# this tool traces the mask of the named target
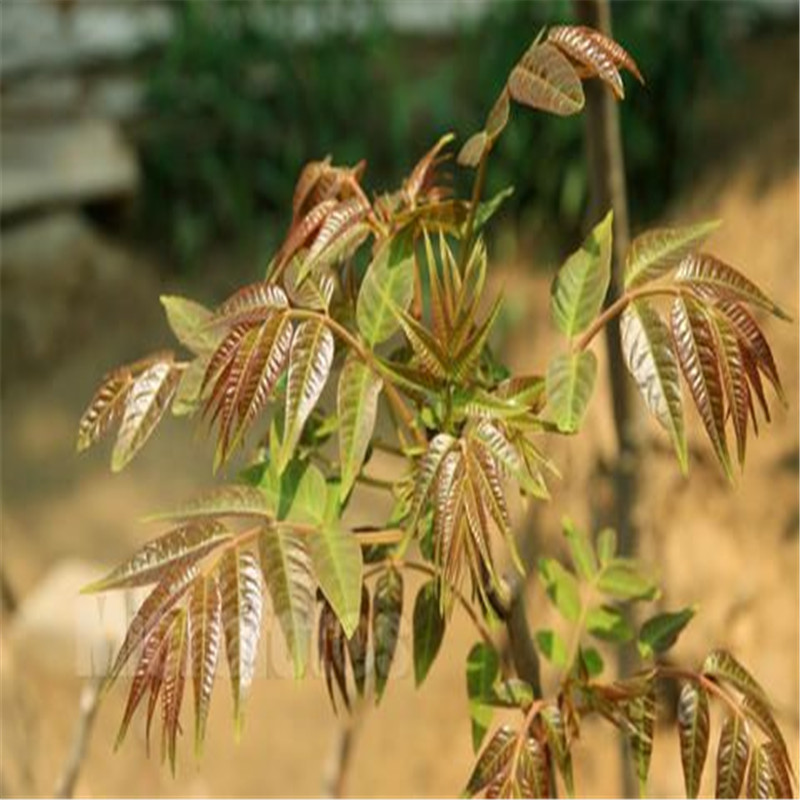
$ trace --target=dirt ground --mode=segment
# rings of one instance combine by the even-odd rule
[[[698,615],[671,655],[677,661],[694,664],[713,646],[729,647],[756,674],[772,696],[797,766],[800,694],[798,688],[798,324],[765,321],[786,388],[788,408],[775,407],[774,422],[749,444],[748,463],[738,486],[729,487],[714,464],[695,418],[690,426],[692,457],[690,480],[682,479],[664,438],[649,420],[644,428],[648,451],[642,473],[643,494],[636,510],[643,558],[656,566],[664,583],[664,608],[698,605]],[[119,561],[151,534],[138,520],[148,512],[173,505],[211,481],[209,447],[194,439],[189,425],[169,420],[128,470],[114,477],[107,470],[107,448],[77,458],[73,452],[76,421],[99,376],[109,367],[169,340],[155,296],[176,287],[161,285],[151,263],[131,253],[131,287],[124,301],[47,374],[4,377],[2,413],[2,560],[15,592],[23,602],[52,567],[72,558],[101,567]],[[234,743],[227,687],[216,687],[204,759],[196,761],[184,741],[176,779],[154,758],[144,759],[143,731],[137,726],[121,751],[111,752],[125,697],[120,687],[102,704],[77,792],[82,796],[308,796],[324,793],[342,722],[332,714],[319,677],[300,683],[262,676],[253,683],[242,742]],[[721,217],[725,222],[709,244],[713,253],[743,268],[798,318],[798,105],[796,83],[788,98],[766,88],[757,98],[771,124],[758,131],[747,121],[734,136],[733,121],[759,116],[733,106],[710,109],[725,161],[704,174],[690,196],[675,202],[673,221]],[[439,658],[422,690],[413,690],[408,631],[404,631],[393,680],[380,709],[360,715],[346,791],[352,795],[451,796],[460,793],[472,761],[464,679],[464,658],[475,637],[467,621],[456,613]],[[73,736],[80,685],[70,644],[16,638],[6,616],[0,632],[1,709],[0,793],[51,794]],[[585,435],[550,447],[565,479],[553,486],[553,504],[537,517],[538,547],[547,552],[559,551],[558,519],[567,511],[581,523],[589,524],[588,497],[598,500],[597,459],[609,456],[613,443],[606,386],[601,385],[593,399]],[[507,342],[511,364],[527,371],[542,370],[552,337],[547,316],[548,278],[524,264],[497,268],[492,281],[526,311],[526,324]],[[609,797],[619,792],[616,755],[605,728],[588,725],[575,756],[578,793]],[[682,794],[676,735],[666,727],[658,729],[650,789],[653,797]],[[768,47],[751,55],[751,68],[785,69],[797,80],[797,39],[778,68]],[[537,586],[531,585],[529,613],[537,628],[554,622]],[[75,596],[64,593],[63,625],[74,623]],[[378,513],[378,499],[367,494],[358,513]]]

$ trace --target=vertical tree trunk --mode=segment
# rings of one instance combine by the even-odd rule
[[[620,131],[619,111],[614,96],[597,80],[586,82],[585,136],[590,194],[590,219],[595,222],[610,209],[614,211],[612,279],[606,303],[611,303],[619,297],[622,287],[622,271],[630,237],[624,161]],[[634,556],[637,549],[637,534],[633,513],[638,491],[637,481],[639,454],[639,410],[634,401],[633,390],[621,356],[619,320],[615,317],[605,330],[617,451],[613,472],[614,504],[610,521],[617,530],[620,554]],[[611,12],[609,0],[576,0],[575,6],[578,22],[611,36]],[[622,755],[623,796],[632,796],[638,791],[624,751]],[[636,659],[631,648],[620,648],[618,666],[621,674],[629,673]]]

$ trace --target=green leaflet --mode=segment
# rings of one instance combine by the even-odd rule
[[[308,534],[308,544],[311,561],[320,588],[336,614],[348,638],[352,636],[358,627],[360,618],[363,563],[361,549],[355,536],[335,523],[329,523]]]
[[[514,186],[508,186],[498,192],[488,200],[480,203],[476,212],[474,226],[474,230],[477,234],[486,224],[497,212],[505,201],[514,194]]]
[[[770,703],[765,691],[745,668],[727,651],[719,649],[710,653],[706,658],[702,667],[703,674],[717,679],[721,679],[733,686],[744,695],[753,697],[763,703],[769,708]]]
[[[423,683],[438,653],[443,639],[445,628],[445,622],[441,613],[438,586],[438,581],[433,579],[422,586],[417,595],[413,613],[413,655],[415,682],[417,688]]]
[[[314,617],[314,593],[316,584],[307,547],[303,535],[279,526],[264,527],[259,536],[259,551],[262,573],[272,601],[273,612],[282,630],[292,661],[295,678],[301,678],[305,674],[310,648]]]
[[[337,408],[340,420],[339,441],[339,453],[341,468],[340,498],[343,502],[349,493],[359,473],[371,439],[376,420],[379,395],[384,382],[373,371],[354,356],[349,355],[339,378],[337,398]]]
[[[329,375],[333,360],[334,348],[333,335],[322,320],[308,320],[298,325],[293,337],[290,352],[286,396],[284,435],[280,451],[278,468],[281,473],[293,454],[305,423],[318,401]]]
[[[751,745],[745,722],[737,714],[729,713],[724,722],[720,734],[717,752],[716,787],[715,794],[716,798],[739,798],[750,753]]]
[[[251,517],[272,518],[275,514],[274,506],[270,506],[264,492],[254,487],[235,484],[210,489],[171,511],[162,512],[146,517],[144,521],[184,520],[219,517]]]
[[[597,581],[597,588],[606,595],[622,600],[652,599],[658,595],[658,587],[652,578],[644,573],[635,561],[629,559],[617,558],[608,562],[599,573]]]
[[[579,575],[586,580],[592,580],[597,572],[598,568],[597,560],[590,541],[585,532],[575,526],[571,519],[565,517],[562,522],[563,531],[569,547],[571,559]]]
[[[677,612],[666,612],[658,614],[646,621],[641,628],[637,645],[641,656],[646,659],[656,654],[666,651],[674,645],[682,631],[695,614],[695,608],[687,608]]]
[[[627,367],[635,381],[649,410],[670,435],[676,451],[682,472],[686,474],[688,467],[687,449],[678,363],[673,349],[672,338],[668,327],[651,305],[643,300],[633,301],[623,313],[620,321],[622,353]]]
[[[414,287],[414,276],[413,263],[414,257],[412,237],[406,233],[397,236],[383,243],[374,259],[368,268],[360,289],[356,309],[356,318],[359,330],[369,344],[373,347],[389,338],[399,327],[396,310],[405,311],[411,303]]]
[[[479,642],[473,646],[467,657],[466,672],[467,693],[469,701],[469,709],[472,727],[472,738],[473,748],[475,752],[479,750],[493,716],[493,709],[490,702],[492,697],[492,688],[499,675],[499,657],[496,650],[484,642]]]
[[[547,406],[546,411],[548,418],[555,423],[562,433],[574,433],[579,429],[591,396],[597,372],[597,360],[593,352],[589,350],[555,357],[549,364],[546,377]]]
[[[542,653],[552,664],[561,669],[566,668],[568,657],[567,648],[565,643],[559,634],[552,630],[548,629],[536,631],[535,640],[537,646]]]
[[[216,348],[221,338],[220,331],[208,325],[214,316],[211,311],[195,301],[178,296],[161,295],[160,300],[165,310],[169,325],[179,342],[196,355],[207,354]]]
[[[596,638],[605,641],[617,643],[624,643],[633,639],[634,631],[619,609],[608,605],[602,605],[590,609],[586,616],[586,630]]]
[[[606,216],[592,231],[579,250],[572,254],[558,271],[551,290],[551,312],[557,328],[568,337],[572,337],[586,329],[600,311],[608,289],[611,273],[612,234],[613,212],[609,212]]]
[[[700,246],[719,225],[719,221],[713,221],[690,226],[656,229],[643,233],[633,241],[626,257],[624,283],[626,289],[642,285],[661,277],[678,265],[681,260]]]
[[[538,572],[549,597],[564,618],[572,622],[577,621],[580,613],[580,600],[578,583],[574,575],[563,567],[559,562],[551,558],[541,558],[538,563]]]

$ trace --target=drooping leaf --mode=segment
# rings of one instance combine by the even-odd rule
[[[486,134],[492,140],[496,140],[505,128],[508,122],[510,114],[510,96],[507,87],[504,87],[495,103],[487,116],[485,127]]]
[[[160,581],[143,602],[130,624],[124,640],[118,652],[114,663],[109,671],[107,680],[108,686],[118,677],[130,658],[186,593],[198,575],[198,570],[194,564],[176,566],[167,571]]]
[[[646,621],[642,626],[639,634],[638,647],[640,654],[643,658],[649,658],[655,654],[664,652],[672,647],[685,627],[695,615],[695,608],[687,608],[676,612],[666,612],[657,614]]]
[[[484,421],[477,425],[471,432],[471,437],[481,445],[509,476],[515,480],[522,490],[534,497],[547,497],[546,486],[544,490],[538,475],[531,472],[526,458],[521,456],[517,449],[508,439],[498,426],[488,421]]]
[[[566,57],[553,45],[545,42],[533,45],[513,69],[508,80],[508,88],[511,98],[517,102],[535,109],[539,109],[562,116],[568,116],[579,112],[584,106],[584,95],[580,80],[574,68]]]
[[[549,703],[542,708],[540,718],[544,726],[550,751],[566,787],[568,797],[574,797],[574,784],[571,753],[567,737],[567,732],[562,713],[558,705],[554,703]]]
[[[641,234],[632,242],[626,257],[624,284],[626,289],[641,286],[665,275],[679,264],[683,258],[700,247],[707,238],[719,225],[718,220],[690,226],[654,229]]]
[[[752,676],[730,653],[725,650],[718,649],[711,652],[703,662],[702,671],[704,675],[727,682],[746,696],[751,696],[770,707],[770,703],[765,691]]]
[[[231,538],[231,533],[222,525],[215,521],[210,520],[180,526],[149,542],[129,559],[102,579],[91,584],[83,589],[81,593],[92,593],[116,589],[143,586],[157,582],[173,567],[197,562]]]
[[[302,535],[281,526],[267,526],[259,534],[259,554],[264,580],[271,598],[273,610],[284,636],[292,661],[295,678],[303,677],[307,666],[313,625],[315,583],[308,549]]]
[[[678,297],[673,304],[671,322],[679,362],[704,426],[718,458],[726,474],[730,477],[732,473],[725,432],[724,391],[713,335],[709,322],[701,306],[690,297]]]
[[[747,796],[756,800],[766,800],[779,797],[777,783],[770,754],[763,745],[758,744],[753,747],[747,774]]]
[[[340,425],[339,434],[339,448],[341,469],[340,499],[346,499],[359,473],[373,433],[377,414],[378,400],[383,384],[381,379],[375,372],[351,354],[346,361],[339,378],[337,400],[337,407]]]
[[[613,213],[608,212],[605,218],[595,226],[580,248],[567,259],[558,271],[551,290],[551,312],[557,328],[568,337],[572,337],[586,329],[601,310],[610,283],[611,267]]]
[[[117,736],[114,749],[118,749],[122,743],[135,713],[138,707],[154,680],[159,680],[159,673],[163,670],[162,657],[166,650],[169,639],[170,629],[180,611],[174,608],[164,616],[156,628],[147,638],[142,649],[132,680],[122,721]]]
[[[615,62],[606,50],[601,45],[591,29],[581,26],[554,26],[548,30],[547,40],[553,43],[568,56],[586,69],[589,76],[597,76],[611,88],[616,98],[624,99],[624,87]]]
[[[356,310],[356,318],[359,330],[369,344],[373,347],[389,338],[399,327],[397,312],[406,310],[412,301],[414,288],[413,241],[410,235],[400,234],[383,243],[368,268],[360,288]]]
[[[629,736],[630,743],[639,784],[640,797],[646,796],[646,788],[653,746],[656,708],[655,686],[650,680],[647,689],[628,703],[627,714],[629,720],[634,729]]]
[[[677,707],[677,720],[682,764],[687,797],[692,798],[697,797],[708,750],[710,731],[709,706],[707,694],[704,689],[693,683],[687,682],[682,686]]]
[[[739,715],[731,713],[726,718],[722,726],[717,753],[716,789],[715,793],[717,798],[739,798],[743,784],[750,751],[750,741],[744,722]]]
[[[506,200],[514,194],[514,186],[508,186],[498,192],[486,201],[480,203],[476,212],[474,224],[474,231],[478,232],[491,220],[501,207]]]
[[[260,569],[256,558],[251,552],[231,549],[223,556],[220,566],[221,617],[226,646],[233,700],[235,728],[238,736],[243,725],[243,702],[255,675],[257,650],[259,642],[263,601]]]
[[[474,752],[478,752],[493,716],[493,710],[491,705],[488,701],[491,695],[492,688],[499,675],[499,657],[496,650],[484,642],[479,642],[473,646],[468,655],[466,666],[466,680],[472,731],[472,740]]]
[[[195,752],[200,754],[205,734],[212,690],[217,668],[221,639],[221,599],[218,582],[215,575],[196,582],[189,601],[189,627],[195,712]]]
[[[180,374],[174,367],[170,360],[158,362],[144,370],[134,381],[127,394],[125,401],[125,408],[112,457],[112,471],[119,472],[125,467],[146,442],[154,430],[170,403],[177,387]]]
[[[707,290],[724,299],[743,301],[762,308],[780,318],[790,320],[790,316],[785,312],[751,281],[732,267],[709,254],[690,254],[681,261],[675,276],[675,282]]]
[[[361,602],[362,570],[363,566],[361,549],[355,536],[351,533],[342,529],[337,523],[324,525],[308,535],[308,545],[312,565],[321,590],[330,604],[341,624],[347,638],[351,638],[359,623]]]
[[[687,450],[678,364],[673,348],[669,328],[652,306],[643,299],[630,304],[623,313],[620,322],[622,351],[625,362],[640,391],[649,410],[670,435],[676,451],[681,469],[685,473],[687,469]]]
[[[441,612],[438,584],[435,579],[423,584],[416,597],[413,614],[413,654],[415,683],[418,688],[425,679],[439,651],[445,631],[445,622]]]
[[[549,416],[562,433],[574,433],[579,429],[586,411],[594,386],[597,370],[597,358],[591,350],[556,356],[549,364],[546,377],[547,407]]]
[[[178,385],[172,402],[171,411],[174,416],[182,416],[193,415],[200,407],[202,395],[202,382],[208,366],[209,360],[204,356],[198,356],[190,362],[182,371]]]
[[[446,456],[456,444],[456,439],[446,433],[439,433],[432,440],[415,473],[414,497],[411,512],[411,520],[413,525],[417,521],[429,496],[440,468]]]
[[[323,600],[319,621],[318,644],[319,659],[323,668],[328,694],[335,713],[336,705],[333,688],[334,679],[345,706],[349,711],[350,705],[346,676],[346,637],[336,614],[328,602]]]
[[[372,626],[374,658],[376,703],[379,703],[383,695],[392,665],[398,640],[403,604],[403,581],[401,573],[392,566],[381,574],[376,583],[374,593]]]
[[[793,777],[789,761],[782,756],[780,746],[773,741],[769,741],[762,744],[762,753],[765,761],[769,766],[775,798],[790,798],[794,797],[793,784]]]
[[[753,315],[739,302],[724,300],[717,302],[716,306],[731,322],[740,338],[744,340],[748,350],[752,353],[758,368],[762,370],[774,388],[783,403],[785,399],[778,372],[770,346]]]
[[[211,488],[173,510],[147,516],[146,521],[186,521],[194,519],[224,517],[258,517],[270,519],[274,517],[275,511],[268,503],[264,493],[257,488],[239,484]]]
[[[489,143],[489,138],[486,132],[481,130],[469,137],[460,150],[456,161],[461,165],[467,167],[477,167]]]
[[[284,435],[279,458],[279,471],[283,471],[294,451],[306,421],[318,401],[329,375],[333,360],[334,348],[333,335],[322,320],[307,320],[297,326],[291,344],[286,396]]]
[[[218,333],[209,327],[213,312],[191,299],[172,295],[163,295],[159,298],[165,310],[169,325],[179,342],[194,354],[199,355],[207,354],[217,346],[220,337]]]
[[[362,584],[359,622],[353,634],[347,640],[347,649],[351,664],[354,682],[358,696],[363,698],[366,684],[370,610],[370,597],[366,586]]]
[[[574,575],[563,567],[559,562],[551,558],[541,558],[538,563],[538,571],[546,591],[551,600],[559,611],[568,621],[575,622],[579,618],[581,605],[578,584]]]
[[[306,268],[301,276],[305,277],[326,251],[333,247],[358,225],[369,211],[370,207],[369,203],[365,197],[356,195],[341,202],[328,213],[323,224],[314,239],[309,251]]]
[[[495,781],[497,777],[503,773],[512,757],[517,738],[516,733],[506,724],[497,729],[477,760],[475,767],[469,779],[466,789],[467,796],[473,796]]]
[[[550,776],[549,766],[545,752],[538,740],[531,736],[527,736],[520,751],[517,766],[517,773],[516,778],[521,792],[520,796],[528,798],[545,798],[549,796]]]
[[[638,68],[637,64],[627,51],[617,42],[609,37],[598,31],[590,28],[585,28],[588,32],[600,45],[608,54],[616,65],[625,69],[631,73],[641,84],[644,84],[644,79]]]
[[[123,367],[112,372],[105,376],[102,383],[91,400],[79,423],[79,429],[77,443],[77,451],[81,452],[85,450],[105,434],[111,426],[121,419],[125,408],[126,400],[133,382],[133,378],[130,369]]]
[[[162,742],[165,738],[171,771],[174,777],[176,766],[176,754],[177,736],[180,725],[179,720],[184,693],[187,656],[189,648],[187,627],[185,610],[181,608],[171,628],[166,651],[162,692],[162,717],[163,733]]]
[[[770,707],[755,695],[749,694],[742,699],[740,707],[745,713],[763,732],[768,738],[770,743],[776,748],[776,752],[788,770],[792,770],[788,747]]]

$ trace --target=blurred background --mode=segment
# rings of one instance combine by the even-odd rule
[[[395,187],[420,155],[448,129],[462,139],[478,128],[511,67],[542,25],[575,19],[572,3],[517,0],[378,0],[280,3],[53,0],[5,0],[0,8],[2,384],[2,569],[0,794],[52,794],[74,738],[83,662],[99,634],[119,637],[123,609],[77,598],[78,589],[153,534],[139,519],[150,511],[173,505],[212,481],[210,451],[185,422],[167,421],[125,474],[110,476],[105,447],[78,458],[73,454],[77,420],[104,371],[171,342],[157,295],[182,292],[210,304],[260,274],[288,224],[292,188],[302,164],[330,153],[338,164],[367,158],[366,186],[375,191]],[[643,2],[612,3],[614,36],[633,54],[648,82],[644,88],[630,83],[621,113],[632,231],[663,222],[722,218],[710,249],[741,268],[798,317],[798,5],[793,2]],[[798,764],[798,325],[765,321],[787,389],[788,404],[751,445],[745,474],[736,487],[727,486],[694,425],[691,480],[682,479],[662,436],[648,423],[641,496],[634,512],[641,531],[640,553],[663,577],[665,609],[697,604],[699,614],[675,649],[674,659],[692,664],[713,646],[730,647],[767,687]],[[79,795],[315,795],[326,792],[344,720],[334,717],[318,677],[301,684],[263,677],[253,687],[243,741],[234,744],[226,688],[217,687],[205,757],[197,762],[185,746],[176,780],[154,757],[146,760],[140,728],[115,756],[110,752],[125,699],[119,688],[102,705],[76,790]],[[509,297],[504,351],[514,368],[541,371],[552,339],[547,313],[549,279],[560,259],[579,242],[588,207],[583,121],[518,112],[492,160],[488,192],[515,184],[490,241],[493,289]],[[358,795],[453,795],[461,792],[472,761],[463,664],[474,634],[457,614],[424,689],[415,693],[406,655],[379,711],[367,711],[359,721],[345,791]],[[585,435],[550,447],[565,478],[553,488],[554,503],[537,517],[539,547],[559,553],[559,518],[566,512],[588,526],[614,446],[608,390],[602,386],[593,399]],[[620,791],[618,763],[605,728],[588,725],[575,757],[579,793],[612,796]],[[676,736],[665,729],[656,742],[651,792],[655,797],[682,793]],[[538,587],[531,585],[529,613],[536,628],[553,622]],[[374,514],[382,500],[366,493],[362,508]]]

